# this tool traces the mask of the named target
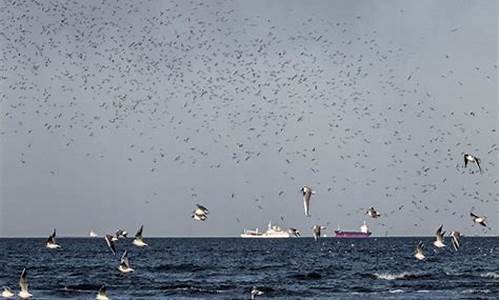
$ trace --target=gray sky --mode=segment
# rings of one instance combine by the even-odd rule
[[[264,227],[269,220],[308,232],[313,224],[328,224],[327,235],[340,224],[343,229],[356,229],[365,219],[375,235],[431,235],[442,222],[446,231],[458,230],[467,235],[498,235],[498,1],[343,1],[171,1],[111,1],[3,3],[1,8],[0,157],[0,236],[46,236],[55,226],[61,236],[88,235],[90,228],[101,234],[123,228],[133,233],[142,222],[145,236],[235,236],[246,228]],[[317,191],[311,201],[311,218],[304,217],[300,188],[307,184]],[[206,223],[195,222],[189,217],[196,202],[207,206],[211,211]],[[463,168],[464,151],[480,157],[483,174],[474,166]],[[490,230],[472,226],[469,212],[487,216]],[[379,220],[368,220],[363,210],[373,205],[384,214]]]

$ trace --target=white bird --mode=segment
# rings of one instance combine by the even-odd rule
[[[477,165],[480,172],[481,173],[482,171],[480,165],[480,159],[470,154],[466,153],[464,155],[464,160],[465,166],[464,166],[466,169],[468,162],[475,163]]]
[[[118,268],[122,273],[127,273],[134,272],[134,269],[131,268],[129,262],[127,255],[129,251],[125,250],[121,258],[121,260],[120,264]]]
[[[311,187],[305,186],[300,189],[300,193],[301,191],[303,195],[304,207],[305,216],[309,217],[310,216],[311,216],[309,212],[310,202],[311,195],[315,194],[317,193],[310,188]]]
[[[327,229],[326,228],[326,227],[319,225],[314,225],[313,228],[313,234],[315,241],[319,240],[319,239],[321,236],[321,230]]]
[[[296,237],[300,237],[300,231],[295,228],[289,228],[288,232]]]
[[[141,247],[147,246],[149,245],[144,242],[142,234],[143,230],[143,226],[141,223],[141,225],[136,234],[135,233],[135,238],[132,243],[136,246]]]
[[[1,295],[2,297],[7,299],[9,298],[13,298],[15,295],[9,287],[3,287],[3,290]]]
[[[24,268],[21,274],[19,283],[20,287],[20,291],[18,294],[18,296],[22,299],[27,299],[33,296],[30,294],[28,290],[28,286],[27,273],[25,268]]]
[[[56,233],[56,229],[54,229],[53,233],[49,236],[46,243],[46,247],[50,249],[56,249],[61,247],[61,246],[57,244],[55,239]]]
[[[115,232],[115,236],[112,237],[113,242],[114,241],[118,241],[118,239],[125,238],[127,238],[128,232],[121,229],[120,229]]]
[[[486,221],[486,217],[480,217],[471,212],[470,215],[473,219],[473,222],[481,225],[485,227],[487,226],[485,222]]]
[[[113,236],[109,234],[106,234],[104,238],[108,246],[114,255],[116,255],[116,250],[115,241],[113,240]]]
[[[458,251],[460,247],[460,238],[461,236],[460,232],[456,231],[452,231],[450,235],[451,235],[453,247],[454,247],[455,251]]]
[[[423,249],[423,242],[421,241],[419,241],[417,245],[415,255],[414,255],[417,260],[424,260],[425,258],[424,252]]]
[[[442,231],[442,229],[443,225],[440,225],[436,231],[435,236],[436,236],[436,240],[433,243],[434,246],[438,248],[443,248],[447,246],[444,243],[444,239],[445,231]]]
[[[207,219],[209,212],[207,208],[201,205],[197,204],[196,205],[196,209],[193,211],[192,218],[199,221],[204,221]]]
[[[106,289],[106,288],[103,284],[99,290],[96,297],[96,300],[107,300],[111,299],[107,296]]]
[[[377,218],[381,216],[381,214],[377,211],[376,211],[374,207],[371,207],[367,210],[366,215],[367,213],[370,217],[375,218]]]
[[[259,296],[264,294],[264,292],[260,290],[259,290],[254,286],[251,291],[251,299],[255,299],[256,296]]]

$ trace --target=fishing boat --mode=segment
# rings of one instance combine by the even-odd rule
[[[289,238],[293,236],[287,231],[281,229],[280,227],[269,222],[268,227],[268,228],[265,232],[259,231],[258,227],[254,230],[249,230],[245,229],[243,233],[239,235],[242,238]]]
[[[363,225],[360,226],[360,231],[348,231],[340,230],[340,228],[334,231],[336,239],[337,238],[368,238],[372,234],[369,230],[368,225],[367,227],[366,222],[363,222]]]

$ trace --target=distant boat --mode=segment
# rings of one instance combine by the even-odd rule
[[[345,231],[338,229],[334,231],[336,239],[337,238],[367,238],[372,234],[369,230],[367,225],[364,221],[362,226],[361,224],[360,231]]]
[[[91,230],[89,234],[89,236],[93,238],[98,237],[98,233],[97,235],[95,232]]]
[[[263,232],[259,232],[258,228],[255,230],[247,230],[245,229],[243,233],[239,236],[242,238],[289,238],[293,236],[287,231],[281,229],[280,227],[269,222],[267,231]]]

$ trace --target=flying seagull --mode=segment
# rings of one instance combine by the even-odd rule
[[[259,290],[254,286],[251,291],[251,299],[253,300],[257,296],[263,295],[264,293],[263,291]]]
[[[424,252],[423,249],[423,242],[421,241],[419,241],[416,248],[416,251],[415,255],[414,255],[417,260],[424,260],[425,258]]]
[[[196,209],[193,211],[192,218],[199,221],[204,221],[206,220],[209,213],[208,209],[205,207],[199,204],[196,204]]]
[[[109,300],[109,299],[106,292],[106,288],[103,284],[99,290],[96,297],[96,300]]]
[[[60,248],[60,245],[57,244],[55,239],[56,233],[56,229],[54,229],[53,233],[49,236],[46,243],[46,247],[50,249],[55,249]]]
[[[313,234],[315,241],[318,241],[321,235],[321,230],[327,229],[326,228],[326,227],[319,225],[314,225],[313,228]]]
[[[127,255],[129,251],[125,250],[121,258],[121,260],[120,264],[118,268],[122,273],[127,273],[134,272],[134,269],[131,268],[129,262]]]
[[[305,216],[309,217],[310,216],[311,216],[309,212],[310,201],[311,195],[317,193],[310,188],[311,187],[305,186],[300,189],[300,193],[301,191],[303,195],[304,207]]]
[[[9,287],[3,287],[3,292],[2,290],[1,296],[4,298],[13,298],[15,294],[12,291]]]
[[[20,291],[18,294],[18,296],[22,299],[27,299],[33,296],[29,293],[28,288],[28,284],[26,268],[24,268],[21,274],[19,282],[20,287]]]
[[[288,232],[296,237],[300,237],[300,232],[295,228],[289,228]]]
[[[143,231],[143,227],[142,223],[136,234],[135,235],[135,239],[133,240],[133,244],[139,247],[142,247],[147,246],[149,245],[144,242],[142,233]]]
[[[109,234],[106,234],[104,238],[108,246],[114,255],[116,255],[116,250],[115,241],[113,240],[113,236]]]
[[[486,218],[484,217],[480,217],[471,212],[470,215],[473,218],[473,222],[481,225],[485,227],[487,226],[485,222],[486,220]]]
[[[116,241],[121,238],[127,238],[128,232],[121,229],[119,229],[115,232],[115,236],[112,237],[112,240],[115,241]]]
[[[433,243],[434,246],[438,248],[442,248],[446,246],[444,243],[444,239],[445,231],[442,231],[442,229],[443,225],[440,225],[436,231],[435,236],[436,236],[436,240]]]
[[[371,207],[367,210],[366,215],[367,213],[370,217],[375,218],[377,218],[381,216],[381,214],[377,211],[376,210],[374,207]]]
[[[466,168],[468,163],[475,163],[477,165],[480,172],[481,173],[482,171],[480,165],[480,159],[470,154],[466,153],[465,155],[464,153],[464,161],[465,165],[464,167]]]
[[[455,251],[459,251],[458,250],[460,246],[460,239],[461,235],[460,232],[456,231],[452,231],[450,235],[451,235],[453,247],[454,247]]]

